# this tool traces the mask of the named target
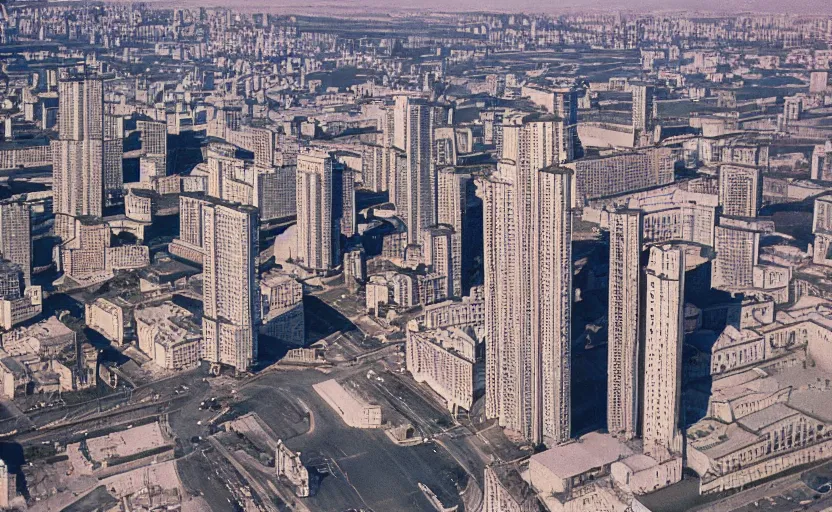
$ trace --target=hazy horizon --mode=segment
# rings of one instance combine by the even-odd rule
[[[241,0],[150,0],[145,3],[160,7],[227,7],[247,11],[267,11],[276,13],[313,15],[342,14],[346,12],[373,14],[404,13],[409,11],[460,12],[521,12],[555,14],[572,11],[611,11],[630,10],[640,12],[686,11],[713,14],[771,14],[820,15],[832,14],[832,2],[820,0],[796,0],[786,3],[770,0],[744,0],[727,3],[719,0],[623,0],[603,1],[599,0],[581,1],[550,2],[543,0],[518,0],[509,2],[504,0],[460,0],[450,3],[439,0],[400,1],[378,0],[301,0],[297,1]]]

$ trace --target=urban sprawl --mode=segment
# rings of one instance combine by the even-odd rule
[[[560,15],[419,12],[295,15],[201,7],[163,8],[145,4],[8,0],[0,15],[0,508],[21,511],[629,512],[832,511],[832,16],[575,11]]]

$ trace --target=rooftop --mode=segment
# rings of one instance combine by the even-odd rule
[[[592,469],[608,465],[633,454],[632,450],[609,434],[595,433],[590,433],[574,442],[550,449],[532,456],[530,462],[541,464],[559,478],[563,479],[582,474]]]
[[[738,422],[745,427],[754,432],[759,432],[768,426],[772,424],[794,415],[799,414],[799,412],[785,404],[777,402],[766,408],[739,419]]]

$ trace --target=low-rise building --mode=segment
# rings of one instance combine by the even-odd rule
[[[455,327],[462,328],[471,327],[475,329],[484,328],[485,324],[485,303],[483,299],[474,295],[466,296],[459,300],[448,300],[428,305],[424,307],[420,322],[428,329],[434,329],[442,327]]]
[[[346,389],[334,379],[325,381],[312,386],[315,391],[337,413],[347,425],[356,428],[380,428],[382,424],[382,411],[379,405],[370,404]]]
[[[132,311],[129,304],[117,298],[105,298],[101,297],[85,305],[85,322],[88,327],[98,332],[112,342],[119,346],[125,345],[126,325],[131,322]]]
[[[701,494],[720,492],[749,485],[793,468],[832,457],[832,416],[828,409],[828,396],[832,390],[828,378],[828,370],[806,358],[805,347],[796,349],[781,357],[759,363],[743,371],[732,373],[713,381],[706,417],[687,428],[687,454],[688,466],[699,474]]]
[[[19,298],[6,298],[0,299],[0,328],[8,330],[26,321],[36,317],[42,312],[42,290],[40,286],[28,286]]]
[[[188,310],[169,302],[165,302],[161,305],[137,309],[135,315],[139,349],[154,361],[156,365],[169,370],[180,370],[190,368],[197,364],[199,359],[201,335],[201,327],[194,323]]]
[[[111,234],[110,227],[100,219],[89,217],[77,218],[75,225],[75,236],[63,244],[60,249],[60,269],[73,279],[93,274],[110,274],[115,270],[143,268],[149,264],[149,247],[142,245],[111,246]]]
[[[42,310],[42,294],[40,286],[27,286],[24,291],[25,274],[21,266],[4,259],[0,259],[0,328],[7,330],[40,314]]]
[[[18,395],[25,395],[27,390],[26,388],[31,380],[31,375],[27,367],[19,362],[14,358],[8,357],[0,357],[0,389],[5,397],[9,399],[13,399]]]
[[[275,452],[275,468],[277,476],[285,478],[293,487],[295,494],[299,497],[308,497],[310,494],[310,480],[308,470],[301,461],[301,452],[294,452],[288,448],[282,440],[279,440]]]
[[[516,467],[512,464],[490,466],[485,469],[483,505],[484,512],[541,512],[545,510],[542,503],[538,499],[537,494],[521,476]]]
[[[303,300],[303,287],[299,282],[289,275],[275,271],[263,277],[260,282],[260,287],[262,302],[262,318],[263,324],[260,329],[261,333],[291,345],[303,345],[305,341],[305,324]]]
[[[372,276],[365,287],[365,301],[367,311],[371,312],[375,315],[379,314],[380,307],[390,302],[390,288],[386,279],[380,276]]]
[[[476,341],[458,328],[442,328],[431,330],[420,330],[416,322],[411,322],[408,327],[406,346],[406,367],[416,381],[426,383],[446,401],[449,409],[453,412],[460,408],[470,411],[474,398],[474,376]]]
[[[37,355],[44,358],[53,357],[74,346],[76,338],[75,332],[57,319],[53,316],[25,328],[17,328],[2,334],[2,349],[11,356]]]

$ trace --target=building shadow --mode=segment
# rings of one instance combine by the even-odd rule
[[[262,334],[258,334],[258,355],[256,368],[265,368],[275,363],[284,357],[290,349],[299,348],[298,345],[290,344],[278,338]]]
[[[306,346],[339,332],[343,333],[357,330],[357,327],[349,319],[316,296],[308,295],[304,295],[303,300],[304,308],[306,339]]]
[[[28,499],[29,496],[27,483],[25,475],[22,469],[27,460],[23,447],[19,443],[9,442],[0,442],[0,458],[6,464],[9,474],[14,474],[16,478],[16,491]]]
[[[710,274],[710,263],[704,270],[696,268],[691,279],[695,285],[685,289],[686,314],[685,323],[686,329],[685,344],[683,348],[682,391],[680,418],[680,425],[683,430],[707,416],[709,402],[712,394],[713,376],[713,362],[715,346],[726,327],[741,330],[743,294],[733,295],[723,291],[710,289],[710,281],[697,273]]]

